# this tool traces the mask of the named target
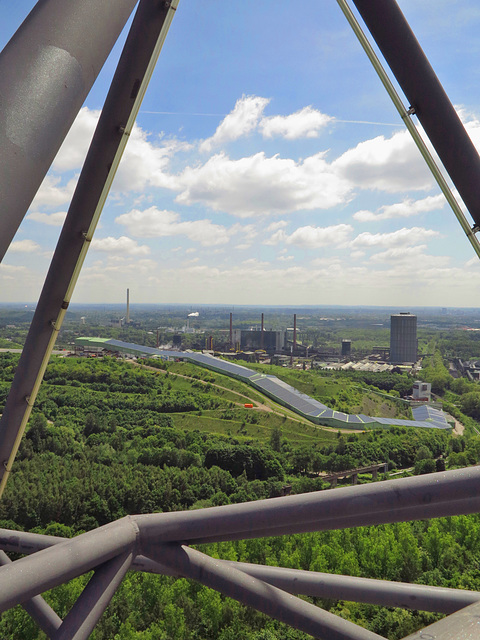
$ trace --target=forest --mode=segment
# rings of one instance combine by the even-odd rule
[[[304,425],[286,413],[241,408],[249,389],[217,374],[176,363],[157,363],[154,371],[110,358],[53,358],[0,506],[0,526],[69,537],[129,514],[194,509],[296,493],[332,489],[321,475],[387,461],[390,474],[411,475],[478,463],[480,439],[472,428],[461,437],[435,430],[398,428],[345,434]],[[360,576],[480,590],[480,516],[473,515],[427,521],[206,545],[200,548],[213,557]],[[188,580],[129,572],[91,638],[97,639],[260,640],[307,640],[304,635]],[[435,614],[313,598],[313,602],[393,640],[399,639],[439,617]],[[318,393],[342,394],[342,404],[357,403],[357,385],[390,392],[403,383],[403,378],[335,379],[315,373],[303,379]],[[19,606],[1,616],[0,637],[27,640],[45,637]],[[85,576],[46,593],[46,599],[63,617],[89,578]],[[0,354],[0,410],[15,369],[17,354]],[[371,475],[360,474],[359,483],[372,481]]]

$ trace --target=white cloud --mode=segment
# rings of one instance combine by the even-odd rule
[[[276,136],[280,136],[291,140],[301,138],[314,138],[318,137],[319,133],[326,125],[335,119],[318,111],[308,106],[292,114],[285,116],[276,116],[266,117],[261,120],[259,127],[264,137],[269,138]]]
[[[288,225],[287,221],[281,220],[280,221],[274,222],[269,225],[268,226],[266,230],[269,231],[276,231],[276,230],[285,228]]]
[[[286,244],[293,245],[307,249],[314,249],[334,245],[344,244],[349,238],[353,230],[352,225],[342,224],[326,227],[314,227],[309,225],[296,229],[291,235],[286,237]]]
[[[393,232],[373,234],[369,232],[364,232],[358,235],[350,244],[351,248],[373,248],[380,247],[389,248],[412,245],[416,244],[430,238],[440,236],[439,232],[433,230],[417,227],[411,228],[403,228]]]
[[[29,219],[46,225],[58,227],[63,225],[67,214],[67,212],[57,212],[50,214],[43,213],[36,211],[38,212],[33,212],[26,217]]]
[[[420,200],[415,200],[407,199],[402,202],[391,205],[385,205],[379,208],[376,213],[366,210],[357,211],[352,217],[359,222],[367,222],[398,218],[415,216],[424,213],[443,208],[446,202],[443,193],[435,196],[430,196]]]
[[[179,214],[171,211],[161,210],[155,207],[151,207],[143,211],[133,210],[116,218],[115,222],[125,226],[132,235],[139,237],[165,237],[183,235],[204,246],[218,245],[228,241],[229,235],[225,227],[212,223],[209,219],[182,222]]]
[[[308,249],[315,249],[328,246],[344,244],[349,238],[353,229],[352,225],[342,224],[325,227],[316,227],[308,225],[303,227],[297,228],[292,234],[288,235],[281,229],[274,233],[270,239],[264,241],[264,244],[271,245],[275,245],[284,242],[288,245],[294,245],[301,248]]]
[[[15,241],[11,243],[9,247],[9,251],[13,253],[37,253],[40,249],[40,245],[36,242],[29,239],[24,239],[26,240]]]
[[[142,191],[149,187],[176,188],[176,176],[169,175],[167,171],[171,158],[179,151],[189,149],[189,144],[180,142],[175,139],[162,140],[159,145],[152,143],[147,133],[135,124],[130,137],[125,152],[116,174],[112,189],[117,192],[126,193],[130,191]]]
[[[91,247],[92,251],[135,256],[142,256],[150,254],[150,248],[146,245],[140,245],[134,240],[128,237],[123,236],[116,238],[110,236],[105,238],[95,238],[92,240]]]
[[[36,209],[44,207],[58,207],[70,202],[76,186],[77,181],[77,177],[71,179],[64,185],[61,184],[62,180],[60,176],[47,175],[43,181],[31,205],[31,209]]]
[[[100,110],[91,110],[87,107],[83,107],[78,114],[57,155],[52,166],[55,171],[62,172],[69,170],[80,168],[84,161],[100,115]]]
[[[178,185],[182,190],[176,199],[180,203],[189,205],[197,201],[216,210],[223,211],[241,217],[246,217],[258,215],[283,214],[300,210],[327,209],[349,200],[351,189],[351,183],[338,176],[324,158],[325,153],[319,153],[297,162],[292,159],[283,159],[277,156],[268,158],[262,152],[234,161],[223,153],[212,156],[204,165],[197,167],[187,167],[178,180]]]
[[[430,189],[434,183],[433,179],[412,139],[407,131],[401,131],[388,138],[381,136],[359,143],[356,147],[348,150],[332,163],[332,170],[337,171],[339,175],[364,189],[377,189],[392,193],[401,191],[422,190]]]
[[[256,128],[264,110],[270,100],[268,99],[256,96],[247,96],[243,95],[236,103],[232,112],[226,116],[217,128],[215,133],[212,137],[205,140],[200,144],[200,151],[205,152],[209,152],[213,147],[218,146],[237,139],[250,133]]]

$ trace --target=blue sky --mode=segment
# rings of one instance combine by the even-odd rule
[[[480,269],[477,258],[435,184],[335,0],[305,0],[300,6],[281,0],[222,2],[218,0],[181,0],[174,19],[74,295],[73,303],[123,302],[128,286],[132,302],[238,304],[325,304],[415,306],[475,306],[480,287]],[[0,267],[0,302],[37,300],[73,190],[121,49],[120,41],[99,77]],[[480,146],[480,8],[475,0],[400,0],[400,5],[475,143]],[[0,43],[3,47],[34,4],[33,0],[0,1]]]

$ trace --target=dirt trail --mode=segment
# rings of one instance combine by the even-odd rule
[[[282,417],[286,417],[290,420],[311,427],[329,431],[347,433],[362,433],[362,430],[348,429],[339,429],[320,426],[300,418],[290,415],[290,410],[286,413],[277,410],[265,404],[259,402],[253,399],[248,399],[250,403],[254,405],[253,409],[273,413]],[[169,374],[177,376],[206,385],[210,385],[217,388],[231,393],[244,398],[248,397],[241,393],[215,383],[208,382],[203,380],[175,372]],[[130,364],[153,372],[167,374],[165,370],[142,364],[132,360],[127,360]],[[245,402],[234,402],[236,406],[244,407]]]
[[[170,373],[170,375],[178,376],[191,381],[200,383],[206,386],[208,385],[228,392],[243,398],[253,405],[255,409],[260,409],[269,412],[273,412],[273,409],[253,399],[248,398],[246,395],[215,383],[210,382],[175,372],[176,373]],[[146,365],[130,360],[128,360],[129,364],[158,373],[166,374],[167,371]],[[245,402],[233,402],[238,406],[244,406]]]

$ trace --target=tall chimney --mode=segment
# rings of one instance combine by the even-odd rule
[[[233,348],[233,313],[230,313],[230,335],[229,333],[230,339],[230,347]]]
[[[261,338],[260,347],[263,351],[264,347],[264,313],[262,313],[261,316]]]
[[[130,309],[129,294],[129,290],[127,287],[127,303],[126,320],[126,324],[129,324],[130,322]]]

